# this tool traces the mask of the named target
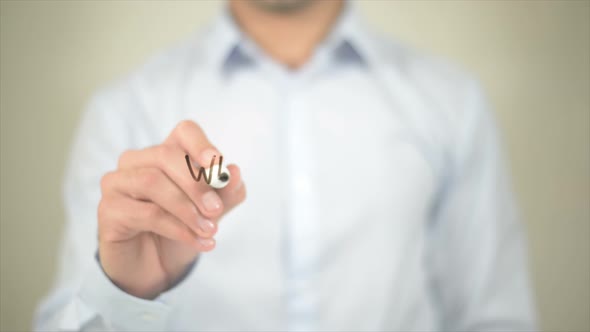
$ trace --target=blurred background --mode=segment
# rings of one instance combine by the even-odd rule
[[[541,326],[545,331],[590,331],[590,1],[380,1],[360,0],[355,3],[368,22],[391,37],[426,52],[438,55],[462,66],[479,77],[495,109],[511,164],[514,182],[529,240],[530,262]],[[57,248],[64,220],[60,194],[63,170],[73,132],[85,103],[96,89],[124,75],[157,51],[185,38],[211,20],[224,4],[219,1],[4,1],[0,2],[0,108],[1,112],[0,331],[30,331],[32,315],[37,302],[49,290],[55,269]]]

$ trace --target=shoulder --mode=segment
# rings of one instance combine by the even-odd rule
[[[376,70],[381,73],[393,94],[403,95],[403,100],[411,104],[411,108],[420,114],[423,119],[432,119],[439,126],[447,126],[446,130],[460,131],[476,118],[486,113],[487,105],[486,99],[477,78],[460,66],[439,56],[435,56],[377,34],[372,34],[371,41],[376,59]]]
[[[442,57],[433,55],[397,41],[376,34],[372,37],[376,55],[380,60],[378,66],[388,75],[395,75],[396,83],[404,86],[406,92],[410,92],[425,101],[429,101],[431,107],[442,111],[449,111],[448,108],[452,108],[456,112],[475,93],[480,93],[480,86],[476,77],[459,65]]]
[[[412,47],[373,33],[370,43],[375,61],[375,74],[382,80],[382,84],[396,104],[396,112],[403,113],[403,119],[412,130],[427,147],[428,151],[435,151],[432,155],[436,155],[436,165],[443,165],[449,157],[453,159],[472,141],[479,131],[495,132],[494,120],[484,94],[477,79],[465,69],[443,58],[420,51]]]

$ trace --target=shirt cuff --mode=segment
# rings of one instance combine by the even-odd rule
[[[166,326],[171,312],[171,307],[161,296],[153,300],[147,300],[135,297],[126,293],[113,284],[103,271],[97,259],[92,262],[79,292],[79,298],[85,305],[95,311],[103,319],[103,323],[116,330],[147,331],[161,331],[166,330]]]

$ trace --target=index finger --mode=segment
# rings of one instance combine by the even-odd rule
[[[199,125],[192,121],[188,120],[185,120],[180,122],[167,138],[163,144],[173,144],[178,146],[190,156],[192,160],[197,162],[199,166],[206,167],[209,165],[215,156],[219,157],[221,154],[208,139]]]

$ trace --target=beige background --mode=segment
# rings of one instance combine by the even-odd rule
[[[394,38],[461,64],[481,79],[497,112],[512,165],[515,185],[529,233],[532,269],[542,329],[550,331],[590,331],[590,96],[590,2],[586,1],[415,1],[361,1],[357,5],[373,24]],[[146,2],[84,1],[39,2],[1,1],[1,224],[1,331],[29,330],[34,305],[49,288],[56,263],[55,254],[63,221],[60,193],[60,185],[66,153],[83,105],[95,89],[126,73],[156,51],[186,36],[212,17],[220,6],[219,2],[193,1]]]

